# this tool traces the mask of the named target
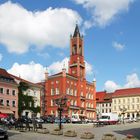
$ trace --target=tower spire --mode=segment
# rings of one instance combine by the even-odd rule
[[[77,37],[77,34],[80,38],[80,33],[79,28],[77,22],[76,25],[74,32],[73,37]]]
[[[70,39],[70,54],[69,69],[69,74],[71,74],[77,77],[82,80],[83,79],[85,79],[85,67],[84,56],[84,52],[83,37],[81,37],[78,25],[77,23],[76,25],[73,36]]]

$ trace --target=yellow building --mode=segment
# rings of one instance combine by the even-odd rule
[[[130,88],[126,89],[123,89],[117,90],[113,93],[112,100],[112,112],[116,113],[120,116],[126,118],[136,118],[140,117],[140,88]]]

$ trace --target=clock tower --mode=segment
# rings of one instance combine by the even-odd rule
[[[83,36],[80,35],[79,28],[77,24],[76,25],[75,30],[73,36],[71,34],[70,43],[70,54],[69,69],[69,74],[73,75],[73,76],[77,77],[81,80],[85,79],[85,68],[84,55]]]

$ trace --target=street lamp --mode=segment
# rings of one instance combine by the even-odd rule
[[[59,118],[60,121],[59,126],[60,131],[62,127],[61,122],[62,112],[64,108],[65,106],[66,108],[66,103],[67,99],[65,95],[64,97],[56,99],[55,100],[56,105],[58,106]]]
[[[122,108],[120,108],[121,113],[123,116],[123,125],[124,123],[124,116],[127,109],[124,107]]]

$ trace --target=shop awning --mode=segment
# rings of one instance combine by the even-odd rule
[[[8,109],[0,109],[0,113],[10,114],[14,114],[13,111],[12,111]]]
[[[7,118],[9,116],[6,114],[0,113],[0,118]]]

